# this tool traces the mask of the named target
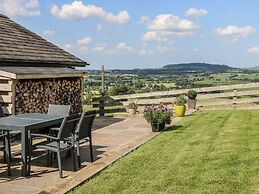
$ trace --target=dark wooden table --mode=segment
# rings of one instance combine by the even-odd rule
[[[28,169],[27,161],[28,155],[28,131],[31,130],[39,129],[52,126],[61,123],[64,117],[65,116],[59,115],[40,114],[38,113],[25,113],[27,114],[22,114],[13,116],[5,117],[0,118],[0,129],[7,130],[13,130],[20,131],[21,133],[21,154],[22,168],[21,172],[22,176],[26,176],[29,174]]]

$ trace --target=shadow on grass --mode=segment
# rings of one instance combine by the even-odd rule
[[[184,129],[183,128],[183,126],[181,125],[174,125],[170,127],[163,131],[164,132],[176,131]]]

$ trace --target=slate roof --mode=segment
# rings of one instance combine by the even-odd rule
[[[16,23],[10,19],[6,16],[0,14],[0,66],[6,65],[17,66],[54,66],[68,67],[75,66],[83,66],[87,65],[87,63],[71,54],[58,47],[42,38],[24,27]]]

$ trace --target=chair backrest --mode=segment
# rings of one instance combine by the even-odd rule
[[[85,112],[81,114],[81,118],[80,119],[77,127],[78,137],[79,139],[83,139],[87,137],[91,137],[92,128],[94,120],[96,116],[96,114],[89,114],[91,113],[95,113],[93,112]]]
[[[55,115],[62,115],[66,116],[69,115],[71,106],[69,105],[58,105],[50,104],[48,110],[48,114]]]
[[[5,114],[3,110],[2,106],[0,106],[0,117],[5,117]]]
[[[57,137],[61,140],[65,139],[63,138],[71,137],[72,134],[74,134],[79,121],[79,114],[75,114],[77,115],[71,115],[64,118],[61,125],[59,132]]]

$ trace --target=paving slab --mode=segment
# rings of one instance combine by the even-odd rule
[[[20,177],[20,156],[15,156],[12,162],[12,176],[8,178],[6,171],[6,166],[1,163],[0,166],[0,193],[8,194],[17,193],[21,194],[34,193],[65,193],[87,180],[119,159],[140,146],[160,133],[151,132],[151,127],[144,119],[142,115],[136,115],[135,117],[122,119],[120,118],[107,118],[102,117],[95,120],[93,135],[94,162],[90,164],[90,157],[89,148],[87,144],[84,144],[80,147],[82,156],[82,166],[80,170],[74,172],[72,168],[72,162],[71,158],[63,157],[64,178],[60,180],[58,173],[57,162],[53,160],[53,164],[49,168],[46,164],[46,156],[44,151],[40,150],[33,155],[32,166],[32,171],[30,177]],[[173,117],[173,124],[177,123],[181,118],[177,117]],[[19,149],[19,144],[12,149]],[[190,111],[189,114],[193,112],[194,111]]]

